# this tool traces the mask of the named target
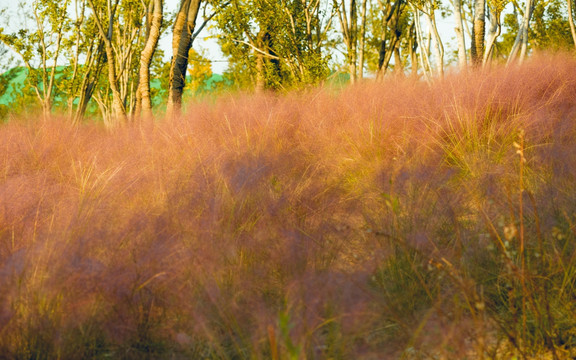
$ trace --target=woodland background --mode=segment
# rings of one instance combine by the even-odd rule
[[[524,2],[513,0],[452,0],[448,1],[416,0],[284,0],[280,1],[260,0],[181,0],[176,13],[166,13],[163,0],[35,0],[19,4],[18,11],[4,9],[2,14],[4,25],[0,30],[2,68],[4,72],[0,78],[0,114],[29,112],[34,108],[41,109],[45,117],[54,112],[67,114],[77,122],[87,116],[100,119],[109,125],[152,116],[153,112],[172,115],[180,112],[184,89],[192,98],[195,93],[208,91],[214,95],[222,90],[283,91],[348,79],[352,83],[365,77],[381,79],[393,73],[416,77],[429,81],[443,76],[446,68],[463,70],[469,67],[489,66],[495,63],[520,61],[537,50],[572,50],[576,43],[573,17],[574,7],[571,0],[528,0]],[[210,60],[193,48],[199,34],[209,29],[229,65],[226,72],[213,77]],[[453,18],[454,28],[442,28],[443,34],[450,31],[454,45],[449,48],[441,40],[437,18]],[[160,34],[173,40],[171,49],[157,49]]]

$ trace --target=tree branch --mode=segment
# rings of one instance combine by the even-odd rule
[[[245,41],[232,39],[233,42],[239,43],[247,45],[252,48],[252,49],[269,58],[276,60],[282,60],[280,57],[272,55],[268,53]]]

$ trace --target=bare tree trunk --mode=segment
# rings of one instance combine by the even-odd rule
[[[261,93],[265,91],[266,87],[265,61],[264,57],[265,56],[259,53],[255,53],[256,61],[256,73],[255,86],[254,91],[257,93]]]
[[[568,12],[568,18],[571,31],[572,38],[575,45],[576,48],[576,31],[574,23],[573,14],[573,6],[572,1],[574,0],[567,0]]]
[[[358,75],[359,79],[363,79],[364,75],[365,49],[366,22],[367,20],[367,0],[363,0],[361,6],[360,29],[358,59]]]
[[[466,47],[463,27],[462,12],[462,0],[452,0],[454,8],[454,13],[455,29],[456,36],[458,43],[458,62],[461,69],[465,69],[467,65]]]
[[[409,34],[409,38],[408,47],[410,52],[411,66],[411,75],[414,79],[418,77],[418,57],[417,53],[418,47],[418,43],[416,31],[415,22],[413,22],[410,27]]]
[[[357,76],[357,47],[358,41],[357,20],[358,22],[356,0],[350,0],[350,7],[348,12],[346,8],[346,0],[342,0],[338,5],[337,10],[341,25],[344,42],[347,48],[347,52],[346,56],[348,64],[348,70],[350,77],[350,81],[352,84],[356,82]]]
[[[255,87],[254,91],[257,93],[261,93],[265,91],[267,87],[266,61],[265,56],[262,52],[255,51],[256,62]],[[264,26],[261,26],[259,33],[257,34],[255,46],[260,49],[264,49],[264,53],[268,53],[268,44],[265,44],[266,30]]]
[[[490,12],[490,22],[491,24],[488,37],[486,49],[485,48],[483,59],[483,66],[488,65],[492,56],[494,45],[498,37],[501,33],[500,11],[497,9],[495,9]]]
[[[403,75],[404,73],[404,64],[403,64],[400,52],[400,42],[397,42],[396,47],[393,49],[395,62],[394,72],[399,75]]]
[[[150,0],[150,4],[148,13],[148,17],[150,22],[146,44],[141,54],[140,61],[139,78],[136,103],[135,116],[137,117],[141,116],[145,120],[153,118],[150,91],[150,67],[153,56],[157,46],[161,28],[163,15],[163,0]]]
[[[87,109],[88,104],[94,93],[95,89],[100,77],[104,62],[104,45],[102,40],[100,38],[95,54],[93,54],[91,47],[88,58],[85,65],[87,68],[80,87],[80,97],[78,107],[73,122],[78,123],[84,115]],[[93,72],[94,65],[95,67]]]
[[[43,86],[45,94],[45,99],[46,101],[44,105],[44,119],[48,119],[50,117],[52,110],[53,101],[52,101],[56,70],[58,58],[59,56],[62,37],[62,28],[60,27],[58,31],[57,41],[54,59],[48,82],[44,81]],[[47,70],[44,66],[43,74],[47,74]]]
[[[475,66],[481,65],[484,52],[485,28],[485,14],[486,0],[475,0],[475,9],[473,26],[472,35],[472,39],[471,54],[472,64]]]
[[[116,121],[120,121],[122,123],[126,123],[127,119],[125,110],[121,95],[118,87],[116,75],[116,65],[115,56],[111,42],[113,23],[115,11],[115,6],[112,8],[110,1],[108,1],[108,13],[109,23],[108,32],[105,31],[102,23],[97,13],[97,9],[94,5],[93,0],[89,0],[91,6],[94,13],[96,23],[106,51],[108,67],[109,86],[112,92],[112,108],[114,115]]]
[[[75,12],[77,20],[74,25],[74,34],[75,38],[74,51],[72,58],[73,73],[71,78],[70,97],[68,102],[69,110],[69,116],[74,124],[78,124],[84,116],[95,89],[97,83],[100,77],[105,58],[103,40],[98,37],[89,36],[86,43],[82,45],[83,36],[82,31],[82,27],[85,22],[85,15],[87,2],[83,0],[75,0]],[[79,57],[81,52],[85,52],[84,59],[84,63],[81,67],[79,63]],[[78,105],[74,108],[74,101],[78,97]],[[77,77],[81,79],[80,83],[76,86],[76,81]]]
[[[423,73],[425,79],[428,83],[430,80],[430,76],[431,66],[429,60],[429,47],[424,40],[423,32],[420,19],[420,10],[412,4],[409,4],[412,8],[415,15],[415,20],[414,20],[417,39],[418,44],[420,44],[420,63]]]
[[[351,77],[351,83],[355,83],[357,79],[357,59],[358,51],[357,47],[358,43],[358,29],[357,31],[358,24],[357,9],[356,0],[351,0],[350,9],[350,45],[349,52],[350,50],[349,59],[349,70]]]
[[[443,45],[440,36],[438,32],[437,24],[435,18],[435,14],[434,10],[432,6],[430,6],[427,14],[426,12],[428,23],[430,30],[431,36],[435,44],[434,48],[435,56],[437,60],[437,71],[439,77],[443,77],[444,73],[443,61],[444,51]]]
[[[528,32],[531,16],[532,16],[533,0],[526,0],[526,7],[523,15],[522,22],[519,27],[519,30],[514,43],[507,62],[509,64],[514,61],[518,56],[520,63],[522,62],[527,50],[528,38]],[[518,55],[518,51],[520,54]]]
[[[38,13],[37,4],[33,5],[33,16],[36,22],[39,38],[37,50],[41,58],[39,71],[42,86],[32,85],[42,107],[43,119],[47,120],[51,115],[53,103],[53,93],[56,69],[60,53],[61,43],[63,38],[64,26],[63,20],[53,24],[54,28],[50,29],[56,34],[56,49],[53,51],[49,51],[50,43],[47,43],[45,37],[46,36],[45,27],[46,16]],[[22,56],[30,74],[34,71],[29,61],[16,49],[8,44],[17,53]],[[48,68],[47,61],[51,56],[53,61],[51,69]],[[67,2],[61,10],[67,11]]]
[[[112,92],[112,108],[115,118],[121,123],[126,123],[127,121],[126,113],[125,109],[120,92],[118,88],[117,83],[115,68],[114,54],[110,41],[105,42],[105,48],[107,56],[108,65],[108,69],[109,85]]]
[[[393,34],[388,44],[384,39],[381,44],[380,56],[378,66],[377,79],[382,80],[388,69],[392,56],[395,56],[395,50],[399,48],[400,42],[400,38],[401,34],[397,28]]]
[[[521,46],[519,62],[522,63],[526,55],[528,43],[528,33],[530,25],[530,20],[532,15],[534,0],[527,0],[526,6],[523,26],[522,28],[523,32]]]
[[[384,15],[383,24],[383,30],[381,36],[380,48],[379,55],[377,72],[376,76],[378,80],[382,80],[387,70],[395,49],[400,41],[402,34],[399,24],[399,21],[406,3],[402,0],[398,0],[392,5],[388,2],[385,6],[383,2],[380,2],[380,7]],[[389,32],[389,28],[393,30]]]
[[[132,21],[128,21],[121,25],[118,21],[114,24],[117,28],[115,35],[114,49],[116,68],[116,76],[119,90],[123,105],[127,113],[134,114],[137,85],[139,81],[139,76],[133,77],[130,69],[135,69],[139,60],[134,55],[136,48],[144,47],[146,39],[140,35],[142,29]],[[124,11],[123,15],[130,19],[132,16],[145,17],[144,12],[140,6],[134,6]]]
[[[197,17],[202,0],[182,0],[180,8],[175,21],[173,32],[173,40],[172,44],[173,50],[170,73],[170,85],[166,116],[170,118],[176,116],[180,115],[182,107],[182,98],[188,63],[188,57],[189,51],[192,45],[192,36],[193,36]]]

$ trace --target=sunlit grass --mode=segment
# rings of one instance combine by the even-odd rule
[[[522,67],[497,68],[493,71],[452,75],[431,85],[397,78],[381,84],[367,83],[336,91],[318,89],[283,95],[237,95],[210,103],[191,104],[184,119],[133,125],[109,131],[95,124],[72,126],[67,119],[12,122],[0,127],[0,301],[0,357],[20,359],[151,358],[348,359],[419,358],[571,358],[576,340],[576,241],[576,60],[561,57],[537,58]]]

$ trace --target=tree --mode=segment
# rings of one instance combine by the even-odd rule
[[[483,54],[484,54],[485,28],[485,16],[486,0],[475,0],[474,4],[474,17],[472,35],[471,54],[471,58],[473,65],[477,66],[482,64]]]
[[[57,66],[61,50],[62,41],[70,26],[67,10],[69,5],[69,0],[35,0],[31,5],[31,11],[22,8],[30,21],[34,24],[34,28],[25,28],[24,26],[14,33],[7,33],[0,27],[0,40],[22,58],[28,70],[28,79],[36,94],[41,105],[44,119],[50,116],[53,104]]]
[[[87,110],[89,104],[101,75],[105,60],[104,43],[99,37],[95,22],[86,15],[87,5],[87,0],[74,0],[74,12],[73,25],[68,38],[64,39],[64,45],[65,54],[70,61],[70,65],[63,70],[62,77],[59,86],[63,93],[67,95],[68,99],[67,103],[69,116],[75,124],[80,122]],[[83,63],[79,62],[83,59]]]
[[[189,54],[189,59],[190,67],[188,72],[190,79],[188,83],[185,88],[195,94],[199,92],[202,88],[205,82],[213,75],[211,63],[207,58],[200,53],[195,50],[196,49],[191,48]]]
[[[118,79],[116,75],[116,65],[117,61],[112,44],[113,27],[119,0],[112,4],[111,0],[108,0],[105,8],[108,21],[108,23],[104,24],[101,18],[101,9],[95,6],[94,0],[88,0],[93,11],[94,15],[94,19],[98,29],[100,37],[104,45],[107,58],[108,70],[108,77],[109,85],[113,98],[112,103],[114,122],[119,121],[122,123],[126,123],[127,119],[125,107],[118,86]]]
[[[153,10],[152,14],[147,14],[150,3],[146,3],[141,0],[88,0],[93,10],[93,14],[91,18],[95,24],[104,49],[104,62],[107,66],[101,70],[107,78],[100,81],[95,89],[93,98],[97,103],[106,125],[115,125],[128,121],[129,115],[135,114],[142,67],[149,68],[155,51],[146,54],[146,42],[150,41],[148,50],[155,48],[149,32],[143,20],[148,19],[152,28],[152,18],[160,9]],[[149,90],[149,80],[144,80],[144,84]],[[144,66],[142,66],[142,55],[144,51]],[[149,55],[151,59],[145,59]],[[103,19],[108,19],[104,23]]]
[[[241,73],[252,80],[245,83],[251,83],[253,88],[258,91],[266,89],[270,90],[306,86],[324,80],[329,73],[328,63],[329,55],[325,46],[328,42],[328,38],[335,12],[330,3],[324,3],[318,0],[283,0],[279,1],[263,0],[232,0],[227,8],[218,15],[218,26],[222,33],[220,40],[223,51],[228,56],[233,69],[241,69]]]
[[[149,0],[149,4],[147,10],[147,37],[146,44],[141,53],[139,73],[139,80],[137,92],[135,115],[137,117],[141,115],[144,119],[148,119],[152,118],[152,108],[150,90],[150,68],[153,56],[157,46],[163,17],[163,0]]]
[[[281,1],[281,11],[285,15],[284,20],[288,22],[287,41],[275,40],[281,44],[280,50],[293,78],[299,83],[306,84],[315,84],[326,77],[329,72],[328,66],[329,54],[323,52],[328,39],[328,34],[331,30],[335,12],[330,10],[329,2],[323,3],[319,0],[293,0],[291,1]]]
[[[458,63],[461,69],[466,68],[467,64],[466,46],[465,41],[463,21],[462,0],[450,0],[453,6],[453,12],[455,24],[454,32],[455,31],[458,44]]]
[[[534,6],[533,0],[526,0],[524,11],[514,1],[515,11],[520,13],[522,17],[514,43],[508,57],[508,63],[514,62],[517,58],[520,62],[522,62],[527,52],[528,44],[528,39],[530,23]]]
[[[501,32],[501,15],[505,7],[509,1],[507,0],[488,0],[487,6],[488,4],[490,23],[490,27],[482,61],[483,65],[489,64],[491,57],[492,59],[494,46],[498,37],[500,36]]]
[[[361,0],[358,2],[355,0],[350,0],[348,6],[346,0],[340,0],[339,2],[335,1],[334,6],[337,10],[344,43],[347,49],[346,57],[351,81],[353,84],[359,78],[363,78],[363,73],[365,46],[365,40],[367,17],[367,0]]]
[[[373,33],[379,33],[381,37],[377,40],[378,58],[376,72],[378,79],[382,79],[386,72],[393,56],[395,56],[395,63],[397,70],[403,66],[400,60],[400,50],[403,39],[410,36],[410,28],[411,16],[407,2],[403,0],[398,0],[394,2],[385,0],[378,0],[378,6],[380,11],[380,15],[373,15],[377,18],[375,27],[379,29]]]
[[[567,7],[568,19],[571,33],[574,44],[575,48],[576,46],[576,31],[574,23],[573,14],[573,0],[567,0]]]
[[[18,67],[12,68],[13,63],[13,59],[10,54],[8,48],[4,44],[0,42],[0,98],[7,96],[9,96],[8,92],[11,87],[10,85],[17,76],[19,71],[23,69]],[[5,118],[9,111],[9,108],[7,104],[0,104],[0,122]]]
[[[185,86],[185,80],[187,71],[189,51],[192,46],[195,27],[200,6],[202,2],[201,0],[182,0],[180,4],[180,8],[177,14],[173,30],[173,39],[172,43],[173,53],[170,71],[170,79],[169,94],[167,106],[167,117],[178,116],[181,111],[183,90]]]
[[[433,51],[436,58],[436,71],[438,76],[442,77],[444,73],[444,49],[441,38],[439,34],[436,19],[436,11],[439,10],[441,5],[439,1],[435,0],[413,0],[410,4],[415,15],[416,32],[420,43],[420,53],[423,60],[422,66],[425,76],[427,72],[426,68],[428,68],[430,73],[432,72],[432,67],[429,58],[429,53]],[[428,33],[426,37],[428,41],[424,42],[424,38],[421,21],[421,14],[425,16]],[[431,48],[430,43],[434,46]]]
[[[573,49],[574,44],[570,29],[569,19],[566,15],[567,11],[564,1],[560,0],[550,0],[546,1],[540,1],[535,4],[529,36],[532,40],[532,47],[535,48],[557,51],[561,50],[565,51]]]
[[[253,85],[254,89],[258,92],[268,89],[274,89],[281,86],[284,71],[279,54],[279,45],[273,35],[283,31],[281,22],[275,20],[280,16],[279,4],[268,1],[256,1],[252,2],[233,0],[228,8],[218,16],[218,24],[223,33],[220,40],[224,53],[230,57],[231,67],[237,72],[236,79],[247,86]],[[242,74],[252,79],[248,81],[243,81]]]

